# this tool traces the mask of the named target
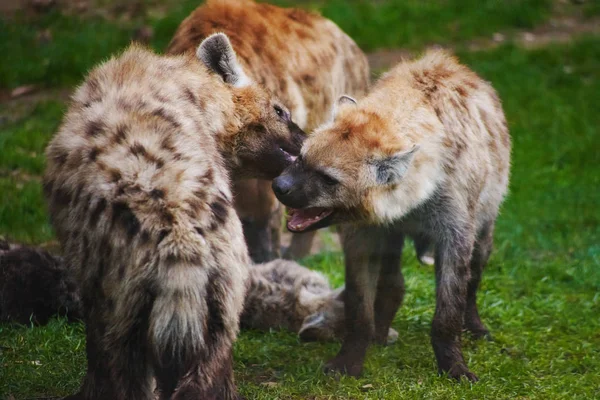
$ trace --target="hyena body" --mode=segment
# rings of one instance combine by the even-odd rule
[[[369,95],[357,104],[346,97],[341,98],[335,119],[309,136],[297,161],[274,181],[273,188],[281,202],[297,209],[288,223],[289,230],[300,231],[341,223],[346,266],[346,290],[345,303],[348,333],[339,354],[328,364],[328,368],[358,375],[361,371],[367,345],[373,337],[381,343],[404,296],[404,282],[399,266],[405,234],[424,239],[435,248],[436,294],[436,309],[432,327],[432,343],[440,371],[456,378],[478,379],[468,369],[461,352],[460,333],[464,327],[478,337],[489,334],[479,317],[476,304],[476,292],[491,250],[494,224],[508,186],[511,142],[500,102],[493,88],[474,73],[443,52],[431,51],[418,61],[402,63],[383,76]]]
[[[202,39],[215,32],[224,32],[229,36],[241,62],[251,78],[262,84],[281,99],[290,109],[296,123],[306,131],[312,130],[328,119],[331,105],[343,93],[361,97],[366,92],[369,82],[369,69],[366,57],[353,41],[331,21],[320,16],[303,10],[282,8],[249,0],[210,0],[205,4],[199,7],[180,25],[168,48],[168,53],[175,54],[193,50]],[[242,221],[251,256],[255,262],[262,262],[278,256],[282,209],[272,193],[270,180],[248,180],[235,183],[234,189],[236,209]],[[298,258],[308,254],[315,232],[305,234],[294,236],[285,258]]]
[[[285,329],[299,334],[300,338],[307,341],[329,341],[343,338],[345,334],[345,325],[343,295],[344,288],[332,289],[326,277],[317,271],[313,271],[292,261],[278,259],[268,263],[254,265],[250,267],[249,287],[240,321],[242,328],[249,328],[262,330],[277,329]],[[399,335],[391,328],[388,335],[388,343],[395,341]]]
[[[249,260],[240,222],[233,208],[229,177],[272,177],[292,161],[291,153],[298,153],[303,133],[290,121],[277,114],[285,108],[244,74],[225,35],[213,35],[199,46],[197,56],[161,57],[135,46],[92,71],[75,95],[62,126],[46,151],[48,163],[44,185],[52,220],[69,268],[73,269],[81,290],[87,334],[87,374],[77,399],[152,399],[152,376],[156,379],[161,398],[236,399],[232,372],[231,350],[243,304]],[[255,162],[265,158],[271,161],[262,167]]]

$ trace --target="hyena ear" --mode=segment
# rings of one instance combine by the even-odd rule
[[[411,150],[399,152],[387,158],[373,161],[373,164],[375,168],[376,181],[378,185],[388,185],[397,183],[404,176],[411,164],[413,157],[420,147],[419,145],[414,145]]]
[[[203,40],[196,51],[196,55],[199,60],[205,64],[208,69],[218,74],[227,83],[236,87],[242,87],[247,86],[252,82],[244,72],[237,59],[235,52],[232,47],[228,37],[223,33],[215,33]]]
[[[357,101],[353,98],[347,95],[343,95],[338,98],[337,102],[334,103],[332,107],[331,117],[331,121],[333,121],[338,113],[339,107],[346,104],[351,105],[357,105]]]

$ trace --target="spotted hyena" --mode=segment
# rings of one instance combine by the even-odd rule
[[[424,238],[432,244],[435,251],[436,291],[436,308],[432,329],[432,343],[440,371],[458,379],[463,376],[473,380],[478,378],[468,370],[461,351],[460,333],[464,327],[478,337],[489,334],[479,317],[476,304],[476,292],[491,250],[494,224],[508,187],[511,142],[500,102],[492,86],[443,51],[431,51],[417,61],[401,63],[382,77],[367,97],[357,103],[348,97],[341,98],[333,121],[318,129],[308,137],[298,160],[274,181],[273,187],[280,201],[296,209],[287,225],[291,231],[303,231],[341,223],[346,266],[346,288],[345,305],[348,333],[338,355],[328,363],[328,368],[357,376],[361,371],[367,346],[371,339],[382,342],[403,298],[404,284],[399,265],[405,234]]]
[[[86,325],[88,371],[77,399],[153,399],[152,380],[155,376],[161,399],[233,399],[237,397],[232,374],[231,348],[237,333],[239,316],[243,305],[249,259],[240,222],[233,207],[229,180],[250,177],[274,178],[298,153],[304,134],[290,119],[287,108],[245,74],[225,34],[216,34],[203,41],[196,54],[164,57],[135,46],[93,70],[76,92],[62,126],[47,148],[48,163],[44,184],[52,221],[68,266],[73,269],[81,290]]]
[[[202,39],[215,32],[224,32],[229,36],[242,64],[252,79],[263,84],[289,107],[294,120],[302,129],[309,131],[326,121],[333,102],[344,93],[360,97],[366,92],[369,82],[369,69],[366,57],[353,40],[331,21],[314,13],[298,9],[282,8],[249,0],[208,0],[181,23],[168,48],[167,53],[176,54],[193,51]],[[278,257],[280,243],[279,238],[281,227],[281,209],[272,192],[270,180],[247,180],[234,183],[235,206],[242,222],[251,257],[257,263]],[[298,258],[308,254],[315,232],[295,235],[285,258]]]
[[[278,259],[267,263],[254,265],[250,267],[249,289],[246,295],[244,307],[241,317],[241,327],[263,330],[276,329],[285,329],[299,334],[300,338],[307,341],[326,341],[344,338],[345,333],[343,292],[343,288],[332,289],[326,277],[317,271],[313,271],[293,261]],[[388,339],[388,343],[393,342],[398,336],[397,332],[390,328]]]

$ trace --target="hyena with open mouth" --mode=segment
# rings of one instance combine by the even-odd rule
[[[193,51],[201,40],[215,32],[223,32],[229,36],[238,56],[239,61],[251,78],[262,84],[279,98],[289,108],[295,122],[307,132],[327,121],[330,109],[337,98],[344,93],[359,98],[366,93],[369,83],[369,69],[367,58],[351,38],[347,35],[333,22],[317,14],[299,9],[283,8],[250,0],[209,0],[195,10],[181,23],[166,51],[172,55]],[[273,194],[270,180],[245,180],[234,183],[235,207],[242,221],[245,236],[253,261],[258,263],[277,258],[279,254],[282,208]],[[294,259],[305,256],[309,253],[315,232],[293,235],[292,243],[283,256]]]
[[[153,399],[153,376],[162,399],[237,399],[232,370],[232,344],[235,340],[247,282],[249,259],[240,222],[233,207],[229,179],[252,178],[272,179],[291,163],[305,136],[291,120],[286,106],[246,75],[225,35],[216,33],[203,41],[195,55],[159,56],[135,46],[93,70],[75,94],[60,130],[48,146],[44,186],[52,221],[69,267],[74,270],[81,292],[87,337],[87,373],[80,392],[73,399]]]
[[[500,101],[492,86],[442,51],[430,51],[420,60],[401,63],[381,78],[367,97],[357,103],[349,97],[341,97],[334,119],[311,134],[302,148],[301,155],[272,185],[281,203],[295,208],[287,228],[297,233],[334,224],[341,224],[346,267],[346,290],[345,303],[347,334],[339,354],[328,363],[328,368],[354,375],[360,375],[368,343],[373,339],[383,343],[391,323],[403,299],[404,281],[399,267],[404,238],[407,234],[432,244],[434,251],[437,290],[431,340],[440,370],[455,378],[478,379],[467,367],[461,351],[461,332],[464,327],[478,337],[489,334],[477,312],[476,295],[483,269],[491,252],[494,225],[508,186],[511,142]]]

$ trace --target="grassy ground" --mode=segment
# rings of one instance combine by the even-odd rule
[[[514,142],[512,189],[497,225],[496,248],[481,285],[480,306],[483,317],[495,336],[495,342],[475,342],[465,339],[465,355],[473,371],[482,379],[478,384],[457,384],[435,375],[435,360],[429,344],[429,328],[435,304],[432,268],[418,266],[411,248],[403,259],[407,286],[406,300],[393,325],[400,333],[399,342],[387,348],[375,347],[370,351],[363,379],[332,379],[319,372],[323,361],[337,352],[337,344],[301,344],[294,335],[282,332],[243,332],[236,346],[236,372],[241,392],[251,399],[414,399],[514,399],[600,399],[600,152],[600,113],[600,37],[583,37],[569,44],[528,51],[509,44],[493,50],[471,53],[458,47],[461,59],[494,84],[503,99]],[[81,20],[54,12],[42,17],[18,16],[11,20],[0,20],[0,51],[5,57],[0,65],[0,91],[33,82],[45,88],[40,95],[0,103],[0,233],[21,241],[40,243],[53,239],[42,201],[39,177],[43,169],[43,150],[65,111],[64,89],[79,81],[87,68],[126,44],[135,28],[147,23],[154,27],[153,46],[162,47],[194,3],[185,0],[160,18],[151,12],[123,22],[91,16]],[[403,45],[414,49],[433,41],[447,43],[541,24],[552,14],[549,1],[506,2],[412,1],[344,2],[333,0],[310,3],[338,22],[366,49]],[[58,320],[43,328],[0,325],[0,397],[29,398],[66,395],[78,388],[85,366],[83,326]],[[327,273],[336,285],[343,281],[341,253],[328,253],[310,257],[305,264]],[[37,32],[51,28],[52,40],[44,45],[36,41]]]

